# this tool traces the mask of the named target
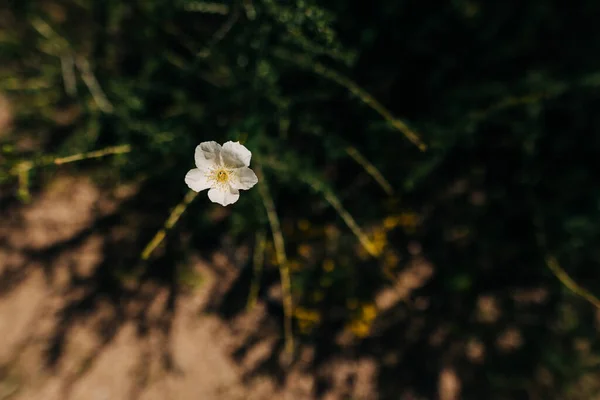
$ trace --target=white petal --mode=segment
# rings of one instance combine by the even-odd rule
[[[244,166],[248,167],[250,164],[252,153],[244,146],[237,142],[227,141],[223,146],[223,150],[228,153],[232,155],[238,159],[242,162]]]
[[[208,179],[206,173],[200,169],[196,168],[191,170],[186,174],[185,179],[186,184],[193,190],[197,192],[207,189],[211,186],[211,184]]]
[[[211,188],[208,192],[208,196],[211,201],[219,204],[223,206],[227,206],[227,205],[235,203],[239,199],[240,195],[238,190],[233,188],[225,188],[223,191],[219,188]]]
[[[258,179],[256,175],[250,168],[245,167],[239,168],[234,171],[234,174],[230,183],[233,188],[238,189],[247,190],[253,187],[258,181]]]
[[[235,154],[228,151],[222,151],[221,153],[221,157],[222,165],[229,169],[235,169],[245,167],[245,165],[243,161],[239,159],[239,157]]]
[[[220,155],[222,148],[218,143],[213,141],[203,142],[198,145],[195,150],[195,162],[197,167],[201,169],[210,167],[220,163]]]

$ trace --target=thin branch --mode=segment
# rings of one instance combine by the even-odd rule
[[[113,113],[114,108],[106,96],[92,71],[89,63],[87,59],[79,55],[76,60],[76,64],[81,74],[82,79],[88,88],[95,102],[100,110],[106,113]]]
[[[29,174],[30,168],[25,163],[18,171],[18,196],[22,202],[28,203],[31,199],[31,196],[29,188]]]
[[[229,18],[225,22],[214,34],[211,40],[209,47],[212,47],[225,38],[225,37],[230,31],[233,27],[239,18],[240,14],[239,7],[235,6]]]
[[[83,160],[103,157],[109,155],[122,154],[131,152],[131,146],[127,144],[123,145],[115,146],[85,153],[81,153],[65,157],[57,158],[53,160],[52,164],[60,165],[79,161]]]
[[[337,196],[320,181],[306,174],[297,174],[298,178],[307,184],[317,192],[323,195],[326,201],[333,207],[367,252],[374,257],[378,257],[380,254],[376,247],[362,230],[350,213],[345,209]],[[263,164],[277,170],[289,172],[289,171],[283,164],[271,159],[263,159]]]
[[[30,170],[36,167],[40,167],[50,165],[60,165],[90,159],[103,157],[108,155],[121,154],[131,152],[131,146],[127,144],[123,145],[115,146],[85,153],[80,153],[64,157],[44,156],[34,161],[28,160],[19,162],[9,170],[9,175],[17,176],[19,185],[18,194],[22,201],[26,202],[30,200],[29,183],[29,174]]]
[[[163,240],[166,236],[168,231],[174,227],[191,202],[195,199],[198,194],[197,192],[190,190],[179,204],[175,207],[166,221],[162,229],[157,232],[153,238],[144,249],[141,254],[141,260],[148,260],[156,248]]]
[[[560,265],[555,257],[548,255],[545,258],[545,262],[550,270],[562,284],[570,290],[576,295],[581,297],[590,303],[597,308],[600,309],[600,301],[597,297],[587,290],[576,283],[566,272]]]
[[[535,212],[533,218],[533,223],[537,230],[536,237],[539,247],[545,255],[544,257],[546,265],[552,273],[565,287],[597,308],[600,309],[600,300],[590,292],[576,283],[560,265],[556,257],[550,254],[547,250],[546,238],[544,232],[544,224],[541,215],[537,212]]]
[[[209,2],[204,2],[197,1],[193,2],[186,2],[184,6],[184,10],[190,12],[197,12],[211,14],[218,14],[225,15],[229,13],[229,6],[225,4]]]
[[[20,162],[10,170],[10,174],[17,175],[22,170],[30,170],[36,167],[40,167],[50,165],[60,165],[84,160],[98,158],[110,155],[129,153],[131,150],[131,146],[127,144],[124,145],[114,146],[94,151],[81,153],[63,157],[44,156],[34,161],[28,160]]]
[[[322,188],[320,185],[308,182],[315,190],[319,191],[323,194],[325,199],[338,213],[349,228],[358,239],[365,250],[373,257],[378,257],[380,254],[376,247],[362,230],[348,211],[346,211],[340,201],[334,193],[329,190]]]
[[[385,178],[377,168],[358,151],[355,147],[350,146],[345,149],[347,154],[352,158],[360,165],[364,168],[367,173],[377,182],[388,195],[393,195],[393,189],[391,185]]]
[[[74,57],[70,54],[65,54],[60,57],[61,61],[61,67],[63,78],[63,83],[67,94],[72,97],[75,97],[77,93],[76,79],[75,72],[75,64]]]
[[[396,129],[399,131],[422,151],[427,150],[427,145],[422,141],[417,133],[413,130],[403,121],[393,116],[391,112],[380,103],[371,95],[352,80],[328,68],[322,64],[303,56],[290,53],[282,49],[278,49],[273,54],[280,58],[293,63],[303,68],[308,69],[328,79],[333,81],[347,89],[364,103],[378,113]]]
[[[273,199],[269,191],[261,166],[256,163],[256,171],[259,178],[258,188],[266,210],[269,223],[271,227],[277,260],[278,261],[282,288],[282,292],[284,313],[284,323],[285,345],[286,351],[290,358],[293,354],[294,342],[292,326],[293,306],[293,301],[291,291],[291,280],[288,262],[285,250],[285,245],[283,236]]]
[[[197,56],[201,58],[205,58],[209,56],[212,48],[226,37],[240,17],[240,13],[239,6],[234,6],[230,16],[226,20],[213,35],[207,46],[199,52],[198,51]]]

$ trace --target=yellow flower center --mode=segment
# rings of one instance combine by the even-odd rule
[[[215,178],[218,183],[224,183],[228,182],[229,178],[229,174],[227,171],[223,170],[219,170],[216,174]]]
[[[218,167],[211,170],[208,174],[208,179],[213,182],[216,187],[220,187],[222,189],[227,188],[233,176],[233,171],[229,169],[222,167]]]

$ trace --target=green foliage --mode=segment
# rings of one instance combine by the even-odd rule
[[[599,294],[600,189],[593,166],[599,152],[600,30],[596,29],[597,2],[585,0],[572,8],[557,1],[489,2],[466,0],[433,3],[404,1],[362,2],[301,0],[177,1],[59,0],[44,2],[18,0],[0,11],[0,95],[8,97],[15,111],[12,135],[0,136],[0,182],[5,188],[18,181],[16,166],[25,161],[70,155],[125,144],[131,145],[130,153],[95,163],[123,181],[144,181],[143,210],[151,210],[148,229],[156,231],[186,191],[182,178],[193,165],[193,148],[203,140],[240,140],[254,152],[253,162],[262,163],[282,225],[292,267],[292,287],[295,303],[307,309],[295,322],[306,329],[306,340],[315,339],[307,325],[326,326],[325,310],[344,308],[343,325],[353,327],[358,336],[371,328],[370,306],[379,290],[400,278],[412,259],[424,257],[435,266],[436,274],[421,290],[431,297],[431,314],[450,315],[459,334],[488,335],[487,328],[473,321],[471,311],[479,294],[494,293],[508,303],[512,287],[542,286],[551,292],[549,304],[534,309],[544,321],[523,333],[529,352],[520,365],[529,372],[541,366],[556,375],[556,390],[571,388],[584,374],[561,342],[572,336],[593,336],[590,306],[564,292],[544,264],[544,253],[554,254],[576,282]],[[204,195],[193,203],[168,242],[178,244],[180,232],[192,233],[188,246],[218,245],[207,231],[225,233],[241,244],[269,225],[259,195],[249,191],[230,211],[228,218],[215,223]],[[501,359],[483,373],[473,373],[503,398],[520,393],[521,378]],[[353,147],[388,180],[395,193],[388,197],[365,169],[350,156],[346,148]],[[376,261],[361,251],[361,233],[378,249]],[[546,326],[558,321],[570,327],[544,340]],[[417,257],[406,248],[416,241],[424,249]],[[533,376],[527,384],[545,394]],[[197,279],[185,271],[183,283]],[[565,303],[573,319],[564,319]],[[332,225],[340,234],[330,239]],[[39,174],[31,187],[40,187]],[[92,161],[78,168],[92,168]]]

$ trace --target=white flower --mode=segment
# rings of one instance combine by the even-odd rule
[[[211,201],[225,206],[235,203],[239,198],[239,190],[247,190],[253,187],[258,181],[256,174],[249,168],[251,153],[246,147],[237,142],[228,141],[222,146],[212,140],[198,145],[195,150],[195,162],[197,167],[189,171],[185,177],[186,184],[193,190],[197,192],[210,188],[207,195]]]

